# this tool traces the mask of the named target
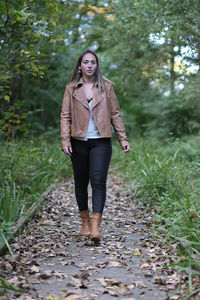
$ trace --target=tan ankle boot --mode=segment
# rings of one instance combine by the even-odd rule
[[[101,236],[100,229],[100,224],[102,220],[102,214],[98,213],[93,213],[91,219],[91,240],[96,242],[100,241]]]
[[[91,226],[90,221],[89,210],[84,210],[86,211],[80,211],[80,216],[82,220],[82,232],[81,230],[82,236],[87,237],[89,237],[91,233]]]

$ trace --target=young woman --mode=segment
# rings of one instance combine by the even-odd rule
[[[111,138],[112,134],[111,125],[112,125],[122,148],[125,153],[129,152],[129,145],[126,134],[124,124],[120,115],[120,108],[111,82],[101,75],[98,58],[96,54],[91,50],[87,50],[80,55],[72,77],[72,80],[66,87],[63,99],[61,114],[61,137],[62,149],[71,159],[74,173],[75,189],[76,198],[82,221],[82,235],[90,238],[94,241],[100,241],[100,225],[106,197],[106,180],[112,151],[111,144]],[[93,212],[90,219],[88,207],[88,186],[90,180],[92,191],[92,204]]]

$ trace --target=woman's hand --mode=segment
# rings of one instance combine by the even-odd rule
[[[130,151],[130,147],[128,142],[123,148],[122,148],[124,153],[128,153]]]
[[[66,147],[64,147],[63,150],[63,152],[69,156],[73,155],[72,154],[72,147],[70,146]]]

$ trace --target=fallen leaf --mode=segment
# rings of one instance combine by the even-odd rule
[[[31,273],[39,273],[40,271],[40,270],[37,266],[33,265],[31,268]]]
[[[119,267],[121,264],[119,262],[113,261],[115,262],[111,262],[107,265],[110,267]]]
[[[49,300],[59,300],[59,297],[52,295],[48,295],[47,298]]]
[[[133,254],[135,256],[141,256],[142,252],[141,254],[141,251],[138,249],[134,251]]]
[[[45,272],[40,274],[39,277],[43,279],[47,279],[51,277],[53,276],[51,275],[53,275],[51,271],[47,271]]]
[[[140,265],[140,269],[145,269],[150,267],[151,265],[148,263],[143,263]]]
[[[127,255],[129,254],[132,254],[132,251],[126,251],[122,253]]]
[[[148,286],[142,281],[136,281],[135,283],[136,287],[141,288],[145,288]]]

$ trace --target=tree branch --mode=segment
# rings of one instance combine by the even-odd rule
[[[4,29],[5,28],[9,20],[9,16],[8,5],[8,0],[5,0],[6,5],[7,17],[6,21],[4,25]]]

